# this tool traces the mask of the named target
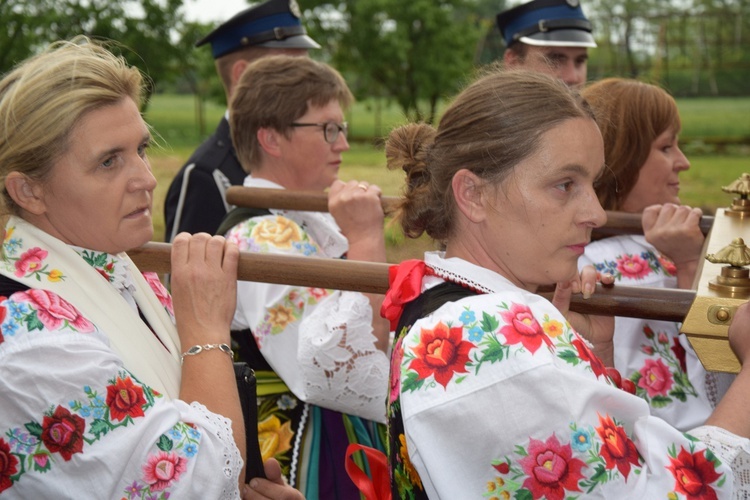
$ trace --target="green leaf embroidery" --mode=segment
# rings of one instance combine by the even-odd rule
[[[170,451],[174,447],[174,443],[172,439],[168,438],[166,435],[162,435],[157,443],[157,447],[161,450],[167,452],[165,451]]]
[[[491,315],[484,311],[481,323],[481,327],[483,331],[488,332],[494,332],[499,326],[499,322],[495,316]]]

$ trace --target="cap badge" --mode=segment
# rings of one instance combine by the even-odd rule
[[[294,16],[298,18],[301,18],[301,12],[299,6],[296,1],[297,0],[289,0],[289,9]],[[568,0],[566,1],[570,1],[572,0]]]
[[[570,7],[575,8],[579,6],[579,0],[566,0],[566,2]],[[293,1],[295,0],[291,0]]]

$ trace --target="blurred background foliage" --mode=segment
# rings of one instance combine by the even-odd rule
[[[324,46],[311,56],[332,63],[346,76],[358,98],[397,104],[407,118],[434,121],[440,100],[456,92],[471,74],[473,68],[501,58],[504,47],[493,19],[498,12],[520,1],[489,0],[297,0],[304,12],[304,22],[310,34]],[[589,80],[615,75],[633,77],[661,84],[677,97],[750,95],[750,2],[746,0],[586,0],[583,8],[593,23],[599,47],[590,51]],[[147,73],[153,81],[152,92],[193,94],[199,102],[224,99],[214,72],[208,48],[193,49],[194,42],[214,26],[185,20],[183,0],[5,0],[0,3],[0,21],[5,29],[0,31],[0,74],[52,41],[81,34],[112,39],[121,44],[124,57]]]

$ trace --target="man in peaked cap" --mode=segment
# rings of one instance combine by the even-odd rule
[[[504,56],[505,65],[510,68],[521,68],[550,74],[559,78],[571,87],[582,87],[586,81],[587,72],[588,48],[597,46],[591,32],[591,24],[584,14],[578,0],[534,0],[502,12],[496,18],[498,26],[507,46]]]
[[[214,233],[230,208],[225,199],[226,189],[232,185],[241,185],[246,175],[236,157],[229,130],[228,115],[226,112],[213,135],[201,144],[178,173],[168,189],[164,208],[166,228],[166,240],[171,241],[179,232],[186,231],[190,233],[205,232]],[[269,55],[280,54],[307,56],[309,48],[321,48],[314,40],[308,37],[300,19],[301,13],[296,0],[268,0],[258,5],[244,10],[222,24],[196,43],[196,47],[210,44],[217,72],[221,79],[229,102],[236,83],[243,71],[252,61]]]

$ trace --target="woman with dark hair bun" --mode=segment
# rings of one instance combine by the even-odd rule
[[[460,93],[446,111],[436,129],[420,123],[395,129],[385,143],[388,166],[406,172],[404,198],[397,216],[405,234],[415,238],[425,232],[444,245],[444,251],[427,253],[423,261],[407,261],[391,271],[391,286],[381,309],[395,331],[388,406],[391,479],[393,498],[742,498],[750,487],[750,422],[746,400],[750,390],[750,370],[745,367],[706,425],[684,434],[650,412],[647,403],[630,392],[613,366],[613,319],[569,312],[570,294],[592,295],[598,273],[590,266],[579,272],[576,264],[590,242],[592,230],[607,220],[594,187],[606,167],[601,133],[585,100],[551,77],[531,73],[490,71]],[[733,331],[729,340],[742,361],[750,354],[750,339]],[[541,285],[557,284],[551,302],[535,293]]]

